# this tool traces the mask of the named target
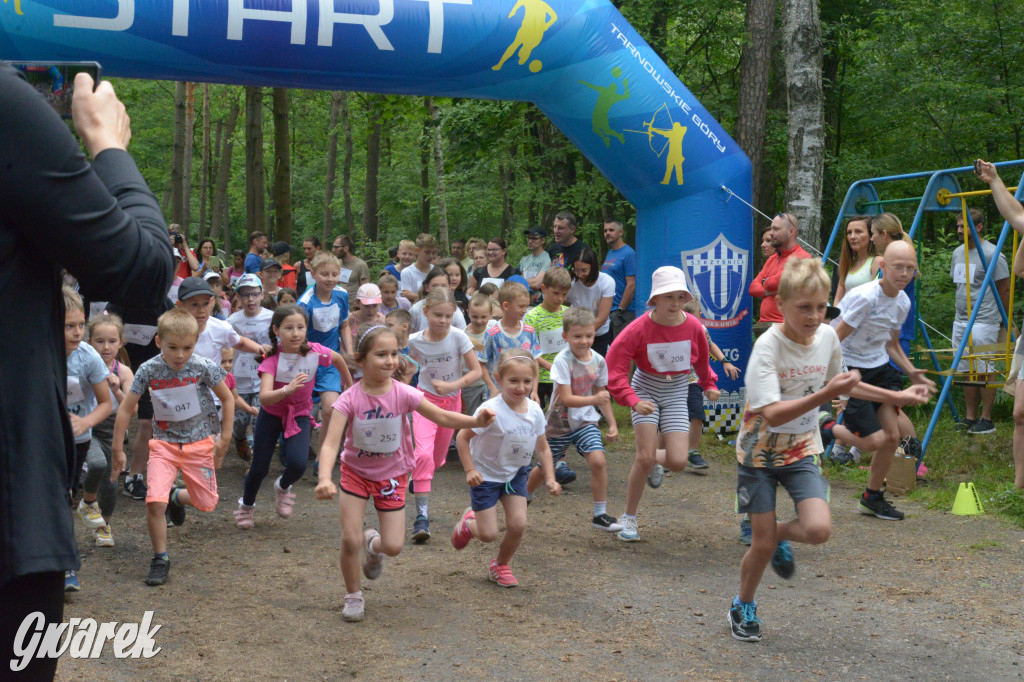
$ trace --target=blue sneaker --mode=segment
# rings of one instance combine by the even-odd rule
[[[752,528],[749,516],[745,516],[740,523],[740,531],[739,540],[743,545],[750,546],[752,543]]]
[[[431,536],[429,529],[429,522],[427,516],[418,515],[414,522],[412,538],[416,543],[425,543]]]
[[[779,542],[776,550],[771,560],[771,564],[775,572],[781,577],[785,579],[791,578],[795,571],[795,563],[790,542],[784,540]]]
[[[737,596],[732,605],[728,615],[732,636],[739,641],[756,642],[761,640],[762,636],[761,628],[762,622],[756,615],[756,602],[740,602]]]
[[[73,592],[77,592],[81,591],[80,583],[77,577],[77,572],[73,570],[65,571],[65,583],[64,590],[66,593]]]
[[[555,468],[555,478],[557,483],[564,486],[575,481],[577,477],[576,472],[571,470],[564,462],[560,462]]]
[[[636,518],[629,518],[624,514],[618,519],[618,523],[623,527],[618,533],[618,538],[625,542],[634,542],[639,541],[638,526]]]

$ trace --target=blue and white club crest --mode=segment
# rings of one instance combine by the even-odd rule
[[[682,268],[686,277],[688,287],[693,294],[699,293],[704,319],[719,322],[711,326],[720,328],[736,326],[749,310],[742,308],[748,299],[746,283],[749,265],[749,251],[733,245],[721,232],[714,241],[702,248],[681,252]]]

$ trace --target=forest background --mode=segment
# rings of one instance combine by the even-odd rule
[[[208,236],[225,252],[246,247],[245,235],[257,229],[299,247],[304,238],[351,234],[363,259],[380,264],[388,247],[424,231],[437,235],[444,246],[453,238],[504,236],[513,264],[526,250],[522,230],[534,224],[549,226],[556,211],[571,210],[579,219],[578,237],[603,252],[602,221],[613,216],[624,220],[631,243],[635,211],[590,162],[532,104],[521,103],[116,79],[115,86],[133,118],[132,152],[170,222],[186,225],[191,245]],[[689,89],[738,141],[754,162],[754,204],[767,215],[791,209],[808,228],[802,236],[815,247],[825,244],[848,186],[856,179],[968,165],[978,156],[996,162],[1021,158],[1024,132],[1024,0],[830,0],[819,7],[815,0],[649,0],[614,3]],[[957,238],[951,214],[928,214],[922,229],[921,265],[929,296],[922,299],[922,316],[939,329],[948,330],[953,316],[948,260]],[[923,182],[885,184],[883,198],[921,195]],[[975,202],[989,217],[993,242],[1002,223],[989,200]],[[916,203],[890,205],[908,229]],[[1016,185],[1020,168],[1002,171],[1008,185]],[[755,214],[753,244],[768,222]],[[961,175],[963,189],[982,189],[978,182]]]

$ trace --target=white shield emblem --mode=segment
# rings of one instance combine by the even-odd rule
[[[743,307],[748,295],[746,284],[749,265],[749,251],[733,245],[721,232],[714,241],[702,248],[681,252],[682,267],[691,293],[699,293],[704,320],[729,320],[735,318]]]

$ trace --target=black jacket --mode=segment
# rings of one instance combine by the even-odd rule
[[[66,363],[63,336],[64,309],[61,291],[61,266],[78,279],[83,297],[148,307],[158,306],[170,286],[173,266],[168,233],[156,200],[128,153],[112,149],[101,152],[90,166],[64,122],[13,68],[0,64],[0,536],[0,585],[24,574],[77,568],[78,560],[68,494],[74,457],[73,438],[65,407]]]

